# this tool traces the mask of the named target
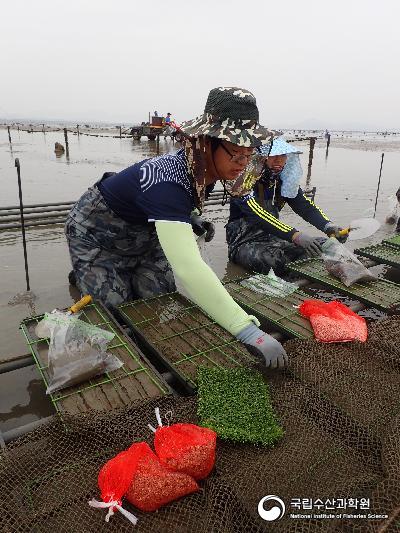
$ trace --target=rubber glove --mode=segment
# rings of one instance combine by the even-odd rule
[[[339,242],[343,243],[347,241],[349,234],[349,233],[344,234],[346,235],[340,235],[340,231],[344,229],[330,222],[329,222],[325,225],[324,229],[324,233],[329,236],[334,236]]]
[[[311,257],[317,257],[322,253],[321,244],[319,241],[318,237],[314,237],[302,232],[298,232],[294,234],[292,241],[298,246],[302,247],[307,253]]]
[[[198,214],[192,213],[191,216],[191,224],[194,232],[197,236],[201,236],[205,234],[205,241],[208,242],[212,240],[215,234],[215,228],[214,224],[210,222],[205,220]]]
[[[242,342],[251,353],[264,359],[266,367],[271,369],[282,368],[288,363],[288,357],[281,343],[261,330],[254,324],[250,324],[236,335],[236,338]]]

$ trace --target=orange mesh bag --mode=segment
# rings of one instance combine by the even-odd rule
[[[98,476],[98,483],[101,493],[102,502],[93,499],[88,502],[91,507],[98,508],[108,508],[108,512],[105,519],[107,523],[114,512],[116,508],[118,510],[135,525],[138,519],[131,513],[122,508],[122,497],[128,489],[131,483],[135,470],[137,467],[138,458],[127,451],[123,451],[103,465]]]
[[[333,301],[328,303],[317,300],[306,300],[300,305],[299,310],[302,316],[309,318],[315,335],[316,339],[323,342],[348,342],[357,340],[363,342],[367,340],[368,333],[367,326],[365,319],[359,316],[346,306],[338,301]]]
[[[215,463],[216,441],[217,434],[211,429],[205,428],[189,423],[177,423],[170,426],[163,426],[158,407],[155,410],[158,426],[156,430],[149,425],[150,429],[155,432],[154,446],[157,455],[163,465],[172,470],[187,474],[191,476],[198,481],[207,477],[213,469]]]
[[[142,511],[155,511],[160,507],[182,497],[190,494],[199,490],[199,487],[194,479],[186,474],[171,471],[163,466],[156,455],[151,449],[147,443],[138,443],[132,445],[128,451],[131,455],[137,459],[137,467],[129,487],[125,495],[126,499]]]

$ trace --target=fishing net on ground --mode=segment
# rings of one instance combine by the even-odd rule
[[[146,425],[154,420],[154,408],[173,412],[172,422],[198,423],[196,397],[185,398],[171,397],[150,400],[106,413],[90,413],[78,416],[64,416],[10,444],[0,457],[0,484],[3,493],[0,500],[1,532],[75,532],[124,531],[181,533],[292,532],[393,532],[398,530],[400,517],[400,347],[397,339],[400,332],[400,317],[395,317],[372,325],[367,343],[336,345],[318,343],[314,341],[290,341],[287,345],[290,361],[289,370],[283,373],[270,373],[264,377],[269,383],[271,400],[285,433],[273,448],[217,440],[216,466],[207,479],[199,482],[201,490],[152,512],[140,511],[124,500],[123,506],[139,518],[135,527],[118,512],[107,525],[104,521],[105,512],[88,506],[88,500],[101,497],[96,483],[99,470],[106,461],[135,442],[144,441],[153,446],[154,435]],[[276,495],[285,502],[286,511],[281,519],[271,522],[261,519],[257,505],[266,495]],[[387,514],[388,518],[371,520],[337,517],[341,513]],[[315,518],[320,512],[337,516],[330,519]],[[311,513],[311,518],[290,518],[299,514]],[[336,507],[333,511],[325,510],[334,498]],[[339,500],[346,503],[346,510],[337,506]],[[322,510],[314,505],[320,502],[325,506]],[[312,511],[304,510],[311,505]]]

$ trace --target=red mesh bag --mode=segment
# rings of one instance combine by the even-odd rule
[[[358,340],[365,343],[368,334],[366,322],[364,318],[359,316],[346,306],[338,301],[333,301],[328,303],[317,300],[306,300],[301,305],[299,309],[302,316],[309,318],[315,335],[316,339],[323,342],[346,342]]]
[[[168,468],[180,472],[187,474],[198,480],[203,479],[209,475],[213,468],[215,463],[216,439],[216,433],[210,429],[187,423],[179,423],[169,426],[158,427],[155,434],[154,446],[161,463]]]
[[[142,511],[155,511],[160,507],[186,495],[188,495],[199,490],[199,487],[194,479],[186,474],[171,471],[163,466],[156,455],[146,443],[138,443],[132,445],[128,451],[137,461],[137,466],[131,482],[130,486],[125,494],[126,499]]]
[[[138,458],[134,455],[130,454],[128,450],[120,453],[103,465],[98,476],[98,483],[101,493],[102,503],[93,499],[89,501],[89,506],[97,508],[108,508],[108,512],[105,519],[107,523],[113,514],[116,508],[134,524],[138,521],[135,516],[122,508],[122,497],[128,489],[131,483],[135,471],[137,467]]]

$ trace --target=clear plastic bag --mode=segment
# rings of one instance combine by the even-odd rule
[[[49,378],[47,394],[88,380],[93,377],[104,373],[114,371],[124,364],[115,356],[106,352],[108,342],[114,337],[114,333],[109,332],[87,323],[74,316],[69,316],[65,313],[56,310],[51,313],[46,313],[43,319],[36,327],[36,334],[40,337],[50,337],[48,356],[48,370]]]
[[[245,287],[251,290],[265,295],[269,295],[277,297],[284,297],[289,295],[296,291],[299,288],[296,284],[288,282],[277,276],[271,267],[268,275],[262,274],[258,274],[256,275],[241,281],[240,284]]]
[[[322,257],[326,268],[329,273],[340,280],[345,286],[349,287],[354,284],[361,281],[373,281],[378,279],[376,275],[375,275],[360,262],[357,257],[342,244],[333,238],[328,238],[322,245]]]

